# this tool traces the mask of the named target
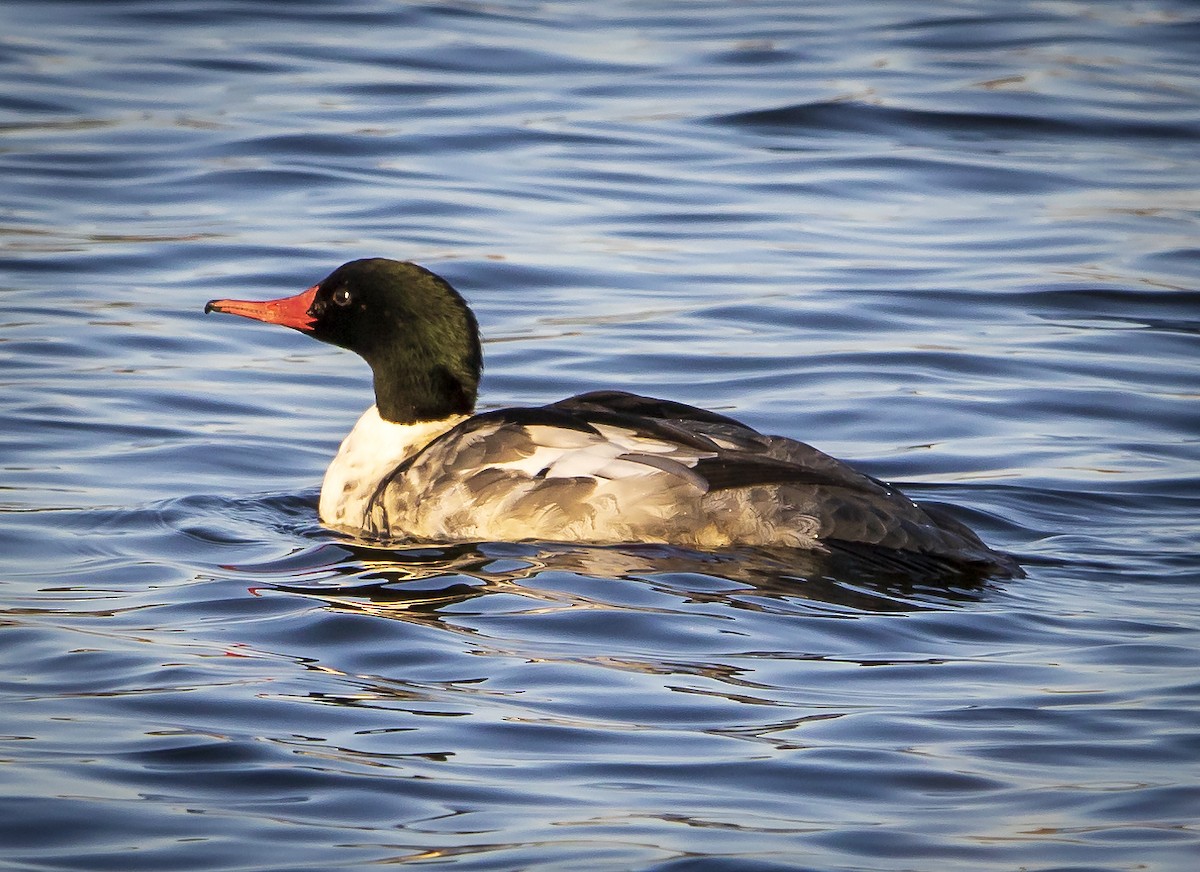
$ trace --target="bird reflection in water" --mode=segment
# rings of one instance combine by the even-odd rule
[[[659,545],[593,546],[548,544],[478,543],[398,548],[386,548],[349,541],[321,544],[279,562],[240,568],[259,577],[260,588],[313,597],[333,607],[410,619],[439,614],[445,607],[496,595],[519,596],[544,608],[589,607],[648,609],[645,605],[623,601],[615,585],[638,584],[696,603],[715,603],[738,609],[770,611],[795,610],[834,617],[866,613],[910,612],[977,601],[993,583],[990,577],[933,561],[915,567],[909,556],[897,561],[875,551],[813,551],[746,549],[712,553]],[[288,575],[289,583],[272,584],[268,578],[275,573]],[[298,575],[312,576],[313,583],[293,584]]]

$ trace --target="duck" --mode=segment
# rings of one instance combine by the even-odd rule
[[[442,277],[416,263],[376,257],[350,261],[299,294],[269,301],[211,299],[204,309],[287,327],[358,354],[371,368],[375,400],[345,437],[324,476],[317,510],[322,525],[360,540],[397,543],[546,542],[586,545],[662,545],[706,551],[758,548],[885,554],[914,566],[954,566],[999,576],[1021,572],[1014,558],[989,548],[972,530],[940,508],[916,503],[894,487],[794,438],[764,434],[730,417],[681,403],[615,390],[595,390],[544,405],[475,411],[483,361],[479,324],[464,297]]]

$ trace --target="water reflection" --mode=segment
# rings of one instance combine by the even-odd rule
[[[352,542],[324,543],[280,560],[234,569],[259,577],[260,587],[321,599],[331,606],[415,620],[440,614],[447,606],[490,597],[518,597],[527,609],[587,607],[663,611],[662,603],[647,604],[620,588],[629,584],[672,595],[688,605],[713,604],[741,610],[803,613],[835,617],[943,608],[979,600],[992,584],[986,578],[943,567],[917,574],[907,564],[890,564],[885,556],[846,552],[743,550],[709,553],[666,546],[589,546],[546,544],[480,543],[386,549]],[[271,582],[271,575],[285,576],[285,581]]]

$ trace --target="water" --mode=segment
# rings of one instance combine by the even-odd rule
[[[0,865],[12,870],[323,870],[391,863],[471,869],[1193,869],[1200,854],[1200,608],[1197,591],[1200,280],[1200,12],[1192,2],[746,3],[79,3],[10,0],[0,10],[0,374],[0,467]],[[702,405],[813,443],[927,499],[953,505],[991,544],[1019,555],[1029,577],[954,588],[869,577],[806,577],[804,564],[764,566],[750,556],[493,544],[396,554],[358,548],[316,524],[317,483],[337,443],[370,399],[362,361],[288,331],[202,315],[207,298],[292,294],[354,256],[410,257],[446,275],[473,303],[487,336],[484,406],[550,401],[580,390],[615,386]]]

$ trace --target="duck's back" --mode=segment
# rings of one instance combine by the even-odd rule
[[[661,543],[706,549],[746,546],[817,548],[875,548],[1007,571],[1015,567],[1009,559],[988,549],[969,529],[908,499],[900,492],[801,442],[759,433],[730,418],[683,405],[617,392],[583,394],[545,407],[500,410],[474,416],[440,436],[382,480],[366,506],[364,532],[372,536],[423,541],[508,541],[529,540],[598,543]]]

